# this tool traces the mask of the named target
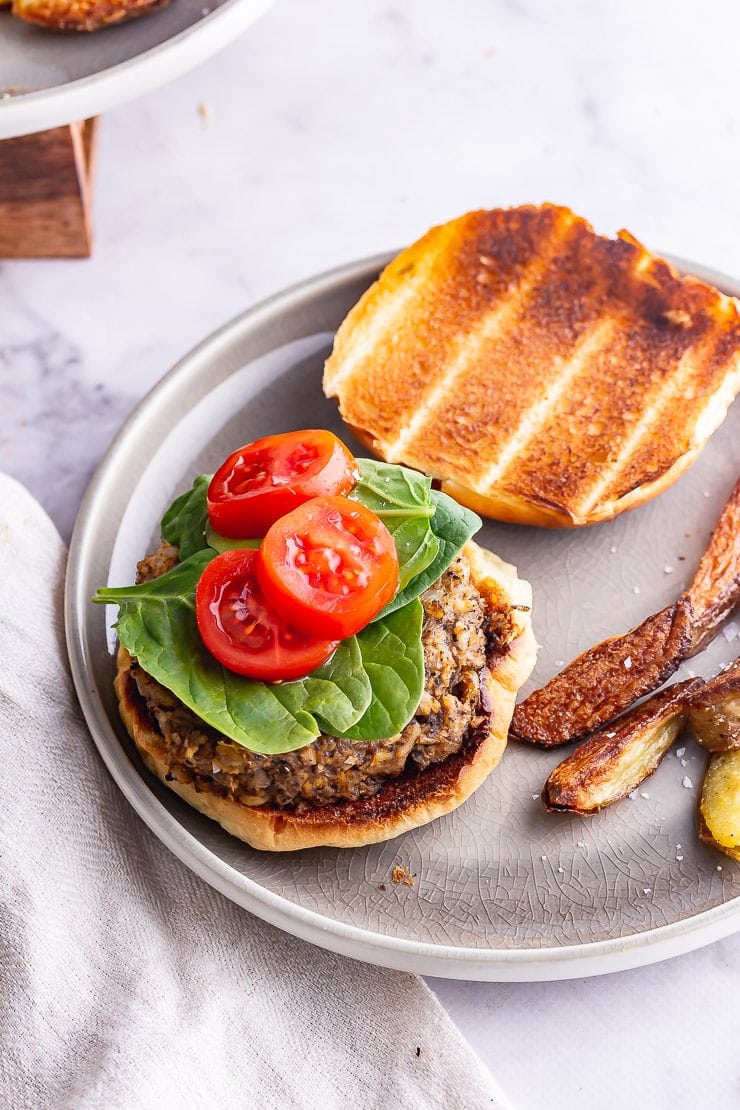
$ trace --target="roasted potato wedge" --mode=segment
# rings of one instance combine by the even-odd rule
[[[167,5],[170,0],[12,0],[12,14],[24,20],[53,30],[68,31],[91,31],[154,11]]]
[[[542,688],[534,692],[516,707],[509,734],[514,738],[548,748],[583,739],[663,683],[683,661],[701,651],[712,640],[740,600],[740,484],[738,480],[724,508],[688,590],[677,603],[652,616],[623,636],[609,638],[579,656]]]
[[[624,635],[606,640],[580,655],[541,689],[535,691],[515,708],[510,733],[518,739],[549,748],[582,739],[617,717],[633,703],[659,686],[674,673],[688,649],[691,639],[692,617],[690,602],[684,598],[654,615]]]
[[[725,506],[691,584],[685,595],[691,601],[693,612],[692,639],[688,657],[694,656],[709,644],[740,601],[740,479],[736,484]]]
[[[740,749],[712,755],[704,780],[698,811],[700,837],[714,847],[740,862]]]
[[[740,657],[712,679],[708,680],[686,706],[686,716],[692,728],[696,741],[703,747],[712,752],[722,752],[740,749]]]
[[[674,684],[654,695],[605,729],[595,733],[552,771],[542,791],[542,802],[549,811],[566,811],[587,816],[623,798],[654,772],[681,730],[683,723],[682,711],[687,697],[702,684],[701,678]]]

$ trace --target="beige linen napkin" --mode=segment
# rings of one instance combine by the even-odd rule
[[[62,596],[66,551],[53,525],[32,497],[13,480],[0,475],[0,733],[3,755],[0,777],[0,1106],[18,1108],[123,1107],[400,1108],[506,1106],[505,1099],[423,982],[408,974],[379,969],[333,955],[288,936],[248,914],[203,883],[165,849],[132,810],[101,763],[78,708],[68,671],[63,635]]]

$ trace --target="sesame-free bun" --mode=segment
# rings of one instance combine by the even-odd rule
[[[395,258],[342,322],[324,370],[324,393],[337,399],[342,418],[361,442],[386,461],[412,466],[440,481],[444,491],[483,515],[502,521],[569,528],[608,519],[657,495],[685,472],[724,417],[740,385],[740,318],[736,301],[694,277],[684,277],[622,230],[615,239],[603,237],[567,208],[546,205],[473,212],[433,229]]]
[[[119,648],[115,686],[122,718],[148,769],[189,804],[224,827],[226,831],[260,850],[289,851],[316,846],[353,847],[389,839],[452,811],[471,795],[498,763],[504,751],[516,695],[535,664],[536,648],[530,620],[531,590],[528,583],[518,578],[514,568],[470,541],[463,550],[471,565],[471,578],[485,600],[495,626],[503,631],[488,653],[487,669],[481,680],[481,713],[484,721],[476,730],[469,730],[460,752],[421,771],[388,781],[377,795],[363,800],[334,804],[301,813],[265,806],[250,806],[166,777],[168,768],[164,738],[131,675],[131,658],[125,648]]]

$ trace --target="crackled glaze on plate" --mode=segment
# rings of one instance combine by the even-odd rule
[[[251,310],[205,342],[163,379],[124,426],[88,491],[73,538],[68,575],[67,628],[74,679],[94,739],[114,777],[142,817],[175,853],[212,885],[263,918],[301,937],[359,959],[436,976],[494,980],[566,978],[629,967],[681,952],[727,934],[740,926],[740,866],[698,841],[694,813],[706,757],[691,741],[683,741],[633,797],[589,819],[543,812],[538,791],[561,754],[510,744],[499,768],[466,804],[443,819],[388,843],[350,851],[319,849],[293,854],[260,854],[241,844],[171,795],[144,771],[119,721],[112,690],[115,609],[104,611],[87,602],[97,585],[131,582],[137,560],[158,541],[158,520],[173,496],[242,442],[271,432],[309,426],[330,427],[356,448],[321,389],[321,368],[339,322],[376,274],[383,259],[373,259],[316,279]],[[536,670],[525,690],[541,685],[570,658],[603,637],[624,631],[674,599],[688,582],[740,468],[739,409],[736,404],[693,468],[659,498],[606,524],[563,533],[487,522],[479,539],[517,567],[534,584],[534,628],[542,646]],[[738,653],[733,625],[681,674],[713,672]],[[396,864],[410,869],[414,886],[390,881]],[[708,276],[731,293],[739,290],[728,278]]]

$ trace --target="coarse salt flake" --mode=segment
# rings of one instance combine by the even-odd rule
[[[677,855],[676,857],[676,861],[680,862],[684,859],[683,855]]]
[[[666,574],[670,574],[674,572],[674,567],[670,565],[666,564],[663,568],[663,572]]]
[[[679,758],[683,757],[684,753],[685,753],[686,749],[685,747],[681,747],[676,750],[676,756]]]
[[[730,643],[740,636],[740,622],[732,620],[723,628],[723,635],[727,642]]]
[[[632,660],[631,656],[627,656],[624,660],[623,665],[625,669],[631,669],[632,665]]]
[[[682,781],[682,786],[687,789],[692,789],[693,785],[692,780],[687,776],[685,776]]]

